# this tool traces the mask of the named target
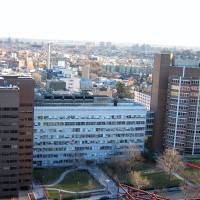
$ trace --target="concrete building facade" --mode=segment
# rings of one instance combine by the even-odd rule
[[[143,105],[149,110],[150,110],[151,95],[149,94],[137,91],[134,91],[134,101],[135,101],[142,104]]]
[[[113,103],[109,97],[89,96],[91,97],[78,97],[68,96],[56,101],[47,99],[42,101],[38,101],[39,106],[35,105],[35,118],[34,141],[34,167],[66,166],[83,161],[87,161],[102,162],[109,159],[113,155],[125,156],[128,148],[131,145],[137,146],[140,151],[144,150],[145,127],[146,121],[146,108],[143,106],[132,101]]]

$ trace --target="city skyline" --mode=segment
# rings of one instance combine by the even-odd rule
[[[200,46],[200,41],[197,39],[200,32],[197,25],[198,15],[198,1],[194,0],[189,3],[186,0],[182,1],[174,1],[170,0],[166,2],[155,0],[149,2],[145,0],[140,1],[136,0],[115,1],[111,0],[107,1],[103,0],[99,1],[86,0],[82,1],[78,0],[68,1],[61,0],[55,1],[53,0],[48,2],[36,0],[27,6],[27,1],[22,0],[16,1],[7,0],[1,3],[3,9],[0,16],[3,19],[1,24],[2,28],[0,37],[43,39],[89,41],[107,41],[123,43],[145,43],[161,45],[197,46]]]

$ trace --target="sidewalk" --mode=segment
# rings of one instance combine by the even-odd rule
[[[80,166],[79,169],[86,169],[88,170],[90,174],[92,174],[94,178],[100,182],[106,189],[107,190],[113,195],[117,195],[117,187],[113,180],[108,177],[98,166],[94,165],[91,165],[87,166]]]
[[[51,187],[60,183],[65,177],[68,173],[75,171],[74,169],[70,169],[72,170],[68,170],[62,173],[60,177],[53,183],[48,185],[42,185],[45,187]]]
[[[47,185],[33,185],[34,191],[37,195],[38,191],[40,194],[43,190],[43,188],[44,186],[46,190],[50,190],[59,191],[64,193],[79,194],[100,192],[105,192],[105,194],[100,196],[101,195],[91,197],[86,199],[94,200],[98,199],[101,197],[106,195],[107,196],[112,197],[117,195],[117,187],[116,185],[111,178],[106,175],[98,166],[94,165],[82,165],[84,166],[80,166],[76,169],[66,170],[68,171],[63,172],[60,176],[54,183]],[[80,170],[81,169],[89,170],[87,171],[99,182],[104,186],[104,189],[95,190],[91,190],[79,192],[75,192],[66,190],[64,190],[53,188],[52,187],[58,184],[64,179],[67,174],[76,170]]]

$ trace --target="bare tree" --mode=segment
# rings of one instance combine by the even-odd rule
[[[36,72],[32,74],[32,75],[34,79],[36,84],[41,84],[41,78],[42,80],[41,76],[42,77],[39,73]]]
[[[126,154],[127,155],[123,157],[116,155],[112,156],[110,160],[110,165],[113,170],[113,175],[117,174],[117,178],[120,180],[124,182],[127,182],[128,177],[129,173],[133,170],[135,170],[136,166],[137,166],[143,162],[144,160],[144,158],[142,157],[140,152],[136,146],[132,145],[130,145],[127,150]]]
[[[183,199],[195,199],[198,194],[200,194],[200,190],[198,186],[194,188],[193,188],[186,183],[187,182],[183,182],[180,184],[180,188],[182,191],[183,195]]]
[[[139,189],[144,186],[150,185],[148,184],[150,183],[147,178],[142,177],[141,172],[134,171],[136,172],[131,172],[131,182]]]
[[[180,184],[180,188],[183,194],[183,199],[185,199],[189,198],[188,193],[191,189],[185,182],[183,182]]]
[[[177,151],[173,149],[166,149],[163,154],[164,155],[159,156],[157,160],[158,167],[159,167],[165,171],[168,175],[170,181],[172,175],[175,173],[177,173],[182,172],[184,168],[184,164],[181,160],[181,157]]]
[[[117,175],[117,179],[114,180],[121,179],[119,180],[124,181],[126,180],[126,176],[127,166],[125,158],[120,157],[115,155],[116,156],[111,157],[110,161],[110,165],[113,170],[111,174],[113,175]]]
[[[144,162],[144,158],[141,155],[141,153],[136,146],[132,145],[131,144],[128,148],[126,161],[127,169],[130,173],[131,170],[134,170],[134,168],[143,162]]]
[[[126,182],[128,181],[128,177],[129,173],[136,169],[136,167],[140,165],[144,160],[144,159],[141,155],[141,153],[135,145],[131,145],[128,147],[127,156],[125,160],[124,159],[124,164],[126,168],[125,167],[126,171]]]

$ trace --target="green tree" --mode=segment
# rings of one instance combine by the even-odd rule
[[[126,84],[119,82],[117,82],[116,89],[117,89],[117,93],[119,98],[132,98],[132,94],[129,88],[124,85]]]

